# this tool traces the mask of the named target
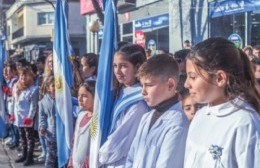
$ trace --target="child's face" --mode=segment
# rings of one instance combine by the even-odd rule
[[[90,67],[87,62],[87,58],[83,57],[81,59],[81,69],[82,77],[85,78],[92,76],[95,70],[95,67]]]
[[[55,95],[55,85],[56,84],[52,83],[48,86],[48,90],[47,90],[50,95]]]
[[[143,97],[144,95],[144,100],[147,102],[148,106],[152,107],[157,105],[166,100],[172,97],[175,93],[175,86],[176,88],[175,81],[172,79],[168,79],[168,81],[165,81],[163,80],[159,77],[149,76],[151,77],[141,77],[140,80],[143,86],[142,91]]]
[[[195,102],[192,98],[193,97],[189,96],[188,97],[182,100],[182,106],[185,113],[189,121],[193,121],[192,120],[197,110],[197,106]]]
[[[86,88],[82,86],[82,87],[79,88],[78,95],[78,101],[80,109],[87,110],[93,112],[94,98],[92,94],[85,89]]]
[[[119,54],[116,54],[114,57],[114,64],[113,62],[114,72],[116,77],[119,83],[126,85],[124,86],[129,86],[133,85],[136,81],[136,76],[137,68],[130,62],[126,60],[125,60],[123,56]]]
[[[216,105],[226,101],[226,98],[224,92],[224,87],[221,87],[217,86],[216,81],[212,79],[216,79],[214,78],[210,78],[206,71],[205,71],[201,69],[200,72],[202,74],[198,74],[197,70],[193,64],[190,60],[187,60],[186,65],[187,77],[185,83],[185,87],[190,90],[189,91],[191,97],[198,103],[211,103],[212,105]]]
[[[9,68],[7,68],[6,73],[8,79],[11,79],[14,75],[13,71]]]
[[[52,69],[53,71],[53,56],[50,56],[47,61],[47,64],[51,71]]]
[[[30,79],[28,75],[26,74],[21,74],[19,78],[20,82],[24,84],[26,84],[29,80]]]

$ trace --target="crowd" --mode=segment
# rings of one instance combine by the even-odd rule
[[[253,47],[248,46],[243,50],[236,48],[233,43],[223,38],[210,38],[191,47],[190,42],[185,40],[184,49],[171,54],[167,53],[163,50],[153,56],[150,49],[145,51],[140,45],[121,43],[114,56],[113,66],[114,74],[114,101],[112,117],[110,122],[109,135],[106,140],[101,146],[99,152],[99,167],[104,168],[154,168],[174,168],[208,167],[221,168],[226,167],[230,168],[245,167],[255,168],[260,165],[260,45]],[[18,159],[14,162],[23,162],[25,167],[34,163],[33,155],[36,136],[41,143],[42,153],[38,158],[39,161],[45,161],[45,167],[50,168],[58,167],[57,157],[56,128],[55,79],[53,73],[53,57],[51,53],[47,58],[41,57],[37,60],[35,65],[21,59],[16,62],[6,61],[4,68],[4,74],[5,84],[3,88],[6,114],[10,118],[7,122],[8,134],[10,141],[6,143],[12,149],[21,148]],[[94,109],[95,85],[97,77],[98,61],[98,55],[90,52],[72,61],[74,85],[70,88],[73,99],[74,133],[73,137],[71,155],[67,165],[68,168],[82,168],[89,167],[89,161],[91,140],[90,135],[90,125]]]

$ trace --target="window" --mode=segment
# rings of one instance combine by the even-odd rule
[[[53,25],[54,23],[54,12],[48,12],[44,13],[38,13],[38,25]]]

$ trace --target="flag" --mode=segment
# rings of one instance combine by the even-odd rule
[[[54,32],[53,53],[53,61],[55,81],[55,89],[56,111],[56,131],[57,145],[58,161],[59,167],[63,167],[68,161],[70,156],[71,143],[73,132],[72,98],[71,94],[70,89],[73,83],[72,72],[72,68],[70,63],[70,59],[73,53],[69,38],[67,26],[67,20],[68,4],[67,0],[57,0],[55,14]]]
[[[115,51],[117,47],[117,29],[116,14],[116,10],[115,5],[113,0],[107,0],[106,4],[105,13],[104,30],[101,47],[98,69],[97,81],[96,86],[96,91],[94,105],[94,113],[90,125],[91,144],[90,153],[90,168],[98,168],[98,154],[100,146],[103,144],[107,137],[109,132],[109,128],[111,121],[111,115],[113,104],[113,56]]]
[[[0,37],[0,138],[4,138],[6,136],[6,132],[5,123],[6,119],[4,103],[3,94],[3,90],[2,90],[4,78],[3,79],[3,74],[4,62],[6,59],[6,53],[4,45],[5,36],[1,36],[3,37]]]

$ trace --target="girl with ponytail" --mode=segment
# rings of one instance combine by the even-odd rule
[[[260,96],[256,90],[254,77],[251,65],[246,55],[231,42],[223,38],[211,38],[194,46],[188,56],[186,65],[187,77],[185,85],[193,99],[198,103],[206,103],[209,104],[197,112],[190,126],[186,144],[185,163],[185,168],[193,167],[208,168],[224,168],[246,167],[255,168],[260,165],[260,136]]]

